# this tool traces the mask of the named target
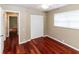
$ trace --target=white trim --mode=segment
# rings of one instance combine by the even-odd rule
[[[3,37],[0,37],[0,54],[3,54],[3,50],[4,50],[4,39],[5,39],[5,32],[4,29],[5,29],[5,23],[4,23],[4,18],[3,18],[4,17],[4,10],[2,9],[2,7],[0,7],[0,24],[1,26],[0,26],[0,31],[1,32],[0,35],[3,35]],[[3,24],[1,25],[1,24]],[[3,25],[3,26],[2,25]],[[2,31],[2,32],[1,31]]]
[[[37,38],[43,37],[45,36],[39,36],[41,37],[31,38],[25,41],[21,42],[20,43],[20,44],[27,43],[27,42]]]
[[[19,13],[21,11],[9,10],[5,10],[5,12],[10,12]]]
[[[18,13],[18,22],[17,20],[18,24],[18,29],[19,41],[19,45],[20,43],[20,11],[9,10],[5,10],[5,14],[7,12],[11,12]]]
[[[24,41],[19,43],[19,44],[23,44],[28,42],[32,40],[33,39],[31,39]]]
[[[57,38],[49,36],[50,35],[44,35],[44,37],[48,37],[53,39],[67,46],[68,46],[73,49],[79,51],[79,49],[68,44],[57,39]]]

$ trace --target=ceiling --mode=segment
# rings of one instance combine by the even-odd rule
[[[43,4],[17,4],[17,6],[25,7],[26,8],[33,9],[41,11],[49,11],[53,9],[59,8],[67,5],[68,4],[50,4],[49,8],[48,9],[44,9],[40,6]]]

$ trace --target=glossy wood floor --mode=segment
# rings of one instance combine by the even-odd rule
[[[7,37],[5,41],[4,42],[4,52],[2,53],[7,54],[12,54],[16,53],[16,47],[18,44],[18,35],[17,34],[12,32],[11,34],[10,32],[10,37]]]
[[[41,38],[34,39],[23,44],[19,45],[16,42],[15,45],[13,45],[14,43],[13,42],[11,43],[12,45],[11,45],[12,47],[11,48],[9,48],[9,51],[7,47],[7,51],[5,50],[7,45],[7,44],[5,45],[4,54],[78,54],[79,53],[79,51],[77,51],[61,43],[60,43],[48,37],[40,37]],[[14,38],[14,42],[17,39],[17,37],[13,37]],[[10,39],[10,38],[9,38]],[[5,42],[6,43],[6,42]],[[16,45],[16,46],[15,46]],[[14,46],[14,47],[13,47]]]

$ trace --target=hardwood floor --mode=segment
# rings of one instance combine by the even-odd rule
[[[67,46],[52,39],[48,37],[39,37],[41,38],[34,39],[25,43],[20,45],[16,44],[15,43],[16,46],[10,50],[10,49],[5,53],[6,50],[4,48],[4,54],[78,54],[79,52],[79,51],[77,51]],[[15,39],[17,39],[16,37]],[[13,44],[13,43],[12,42],[12,44]]]
[[[10,37],[7,37],[5,42],[4,40],[4,49],[3,54],[12,54],[16,53],[16,47],[18,44],[18,35],[15,33],[10,33]]]

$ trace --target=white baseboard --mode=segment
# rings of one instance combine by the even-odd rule
[[[45,35],[40,37],[47,37],[48,37],[53,39],[65,45],[70,47],[71,48],[76,50],[79,51],[79,49],[68,44],[57,39],[57,38],[49,36],[50,35]],[[21,44],[25,43],[32,40],[33,39],[31,39],[27,40],[19,43]],[[36,38],[32,38],[35,39],[36,39]],[[38,36],[37,39],[38,38],[39,38]]]
[[[28,43],[26,42],[33,40],[31,39],[41,38],[39,37],[34,37],[36,38],[31,38],[25,41],[19,43],[19,44]],[[45,37],[43,36],[42,36],[40,37]]]
[[[23,44],[29,42],[27,41],[31,41],[31,39],[27,40],[24,41],[19,43],[19,44]]]
[[[68,46],[73,49],[79,51],[79,49],[68,44],[57,39],[57,38],[49,36],[50,35],[44,35],[45,38],[46,36],[55,40],[67,46]]]

